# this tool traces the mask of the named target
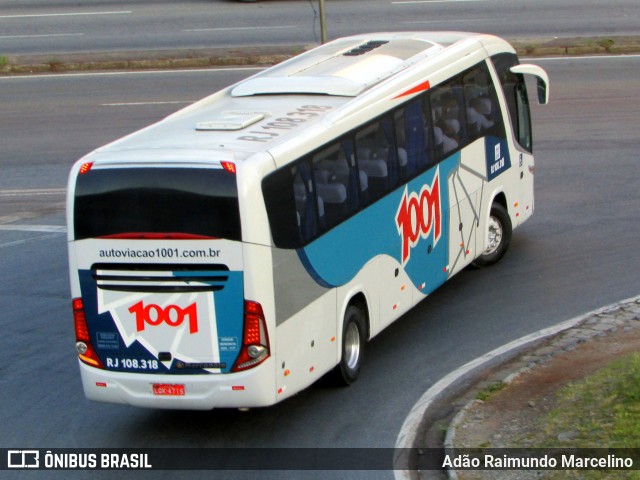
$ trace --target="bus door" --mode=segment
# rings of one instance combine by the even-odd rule
[[[537,82],[536,86],[538,103],[546,104],[549,98],[548,83],[548,76],[543,69],[534,65],[520,64],[516,54],[506,53],[493,55],[492,60],[498,76],[504,94],[514,140],[510,148],[511,157],[518,171],[519,193],[515,206],[516,210],[516,225],[524,221],[533,213],[534,205],[534,179],[535,167],[533,155],[533,144],[529,102],[525,75],[533,75]]]

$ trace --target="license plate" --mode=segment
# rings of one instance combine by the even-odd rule
[[[185,396],[185,386],[181,384],[154,384],[152,385],[154,395],[159,396]]]

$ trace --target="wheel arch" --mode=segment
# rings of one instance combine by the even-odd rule
[[[501,191],[496,192],[488,206],[489,211],[490,213],[491,206],[495,203],[497,203],[501,205],[505,208],[508,213],[509,209],[505,192],[501,190]]]
[[[507,212],[513,223],[512,212],[509,206],[509,202],[507,196],[507,194],[502,187],[501,187],[493,191],[490,197],[490,201],[482,207],[481,213],[482,217],[481,217],[479,226],[485,227],[491,214],[491,209],[494,204],[498,204],[502,206]]]
[[[342,309],[340,318],[344,319],[344,316],[349,306],[355,306],[363,313],[365,320],[365,339],[368,341],[371,337],[371,315],[369,305],[369,301],[366,294],[361,290],[356,290],[346,297],[348,300],[344,302]]]
[[[476,267],[480,268],[492,265],[498,262],[504,255],[510,246],[513,229],[513,221],[509,210],[507,197],[504,191],[500,190],[493,195],[491,202],[487,206],[481,230],[484,240],[478,247],[479,254],[472,263]],[[496,211],[496,219],[502,218],[502,220],[497,220],[499,227],[496,231],[499,235],[494,234],[494,238],[490,240],[489,229],[491,224],[490,220],[493,214],[494,208]],[[494,243],[496,238],[500,239],[498,244]]]

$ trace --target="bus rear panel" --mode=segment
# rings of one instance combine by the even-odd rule
[[[273,394],[255,398],[255,392],[273,392],[273,388],[265,388],[263,379],[254,387],[252,378],[268,379],[270,375],[254,376],[251,370],[269,358],[269,342],[261,304],[244,299],[243,249],[235,173],[224,168],[104,168],[84,163],[75,180],[73,207],[74,253],[79,290],[73,302],[76,337],[85,391],[91,399],[180,408],[206,408],[273,403]]]

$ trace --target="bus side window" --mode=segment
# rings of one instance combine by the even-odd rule
[[[274,243],[278,248],[299,248],[313,239],[326,228],[326,218],[324,201],[316,192],[317,188],[309,157],[293,165],[274,172],[266,177],[261,184],[271,231]]]
[[[282,248],[298,248],[303,241],[305,226],[310,230],[314,229],[314,218],[313,205],[307,203],[309,186],[306,185],[297,167],[293,167],[276,171],[264,178],[262,185],[263,194],[273,240],[276,246]]]
[[[397,160],[398,174],[399,181],[403,181],[409,178],[410,174],[410,169],[407,151],[407,145],[405,133],[405,118],[404,109],[402,108],[394,111],[394,127],[396,134],[397,151],[398,156]]]
[[[523,75],[516,75],[518,78],[518,82],[515,90],[516,92],[516,100],[518,116],[517,126],[517,136],[519,144],[526,150],[532,153],[532,132],[530,116],[530,111],[525,81]]]
[[[353,140],[351,136],[347,136],[341,140],[341,145],[345,160],[346,169],[347,167],[345,182],[347,186],[347,197],[348,209],[350,213],[355,211],[368,203],[368,177],[366,173],[358,168]]]
[[[426,128],[426,122],[422,104],[422,99],[418,98],[409,104],[398,112],[403,117],[404,123],[403,135],[406,149],[408,177],[410,177],[419,172],[424,171],[429,163],[428,146],[428,132]]]
[[[430,91],[431,117],[433,124],[433,132],[434,144],[437,159],[442,160],[455,151],[485,136],[491,135],[505,139],[504,123],[501,116],[495,88],[486,63],[482,62],[464,73],[450,80],[446,83],[436,86]]]
[[[393,141],[393,133],[391,127],[387,125],[386,132],[381,122],[375,122],[360,129],[355,135],[355,156],[359,170],[365,174],[367,178],[369,191],[368,196],[369,201],[373,201],[383,196],[390,189],[390,170],[388,161],[393,155],[391,148],[390,141]]]
[[[318,197],[324,206],[325,214],[325,227],[330,228],[336,225],[346,218],[350,211],[359,204],[357,200],[358,196],[357,179],[350,183],[350,171],[349,164],[340,143],[336,143],[313,156],[312,162]]]
[[[321,198],[316,196],[313,179],[307,162],[301,162],[299,165],[292,167],[293,183],[293,192],[295,200],[296,210],[296,221],[298,228],[298,235],[301,243],[303,244],[307,242],[315,236],[323,225],[325,217],[325,212],[324,203]],[[287,191],[291,192],[291,186],[288,186]]]
[[[463,79],[466,107],[467,130],[470,142],[480,137],[495,124],[491,117],[494,110],[493,105],[493,100],[489,97],[488,76],[488,72],[482,70],[477,67],[465,75]]]
[[[489,72],[486,62],[482,62],[468,72],[463,77],[463,82],[466,106],[466,119],[467,143],[470,143],[479,138],[489,135],[493,135],[501,138],[505,138],[504,127],[501,116],[496,91]]]
[[[511,67],[519,63],[517,55],[509,53],[502,53],[492,57],[493,63],[498,75],[505,97],[509,113],[510,122],[513,128],[513,133],[520,146],[527,151],[532,152],[532,139],[530,119],[530,114],[526,86],[523,75],[515,74],[510,71]]]
[[[446,158],[449,154],[458,149],[460,142],[460,130],[461,126],[459,118],[460,108],[450,84],[444,84],[434,88],[431,92],[430,98],[432,109],[432,119],[436,157],[439,160]]]

